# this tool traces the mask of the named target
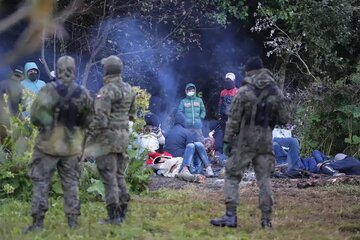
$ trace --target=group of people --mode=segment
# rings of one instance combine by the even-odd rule
[[[105,200],[108,217],[100,223],[121,224],[125,218],[130,197],[125,182],[125,170],[128,163],[127,153],[129,134],[129,122],[134,120],[136,111],[135,94],[130,85],[122,80],[123,63],[116,55],[101,59],[104,69],[103,86],[93,99],[87,90],[75,83],[75,60],[69,56],[62,56],[57,63],[56,80],[47,84],[39,80],[39,70],[33,63],[25,64],[25,75],[21,68],[16,68],[4,91],[9,96],[11,113],[17,113],[12,107],[19,103],[24,89],[28,89],[37,95],[30,109],[25,109],[31,121],[39,130],[34,149],[29,174],[33,184],[32,207],[33,222],[24,232],[43,228],[44,218],[49,206],[48,197],[51,179],[56,168],[58,170],[64,194],[64,210],[68,220],[69,227],[73,228],[78,225],[77,220],[80,213],[79,185],[80,171],[80,160],[90,156],[96,158],[96,164],[105,189]],[[215,226],[237,227],[237,207],[239,203],[239,194],[238,187],[245,169],[252,163],[254,168],[259,188],[259,207],[261,211],[261,228],[272,228],[271,218],[273,202],[270,177],[283,146],[288,144],[289,149],[284,159],[296,158],[299,150],[293,140],[284,144],[282,139],[273,138],[273,131],[276,125],[283,125],[289,122],[288,102],[279,88],[271,71],[265,68],[259,56],[248,59],[245,68],[246,74],[243,84],[238,90],[235,86],[235,76],[232,72],[225,75],[225,88],[220,95],[219,111],[220,123],[215,135],[216,155],[226,158],[224,191],[226,210],[222,217],[212,219],[210,223]],[[182,99],[174,116],[174,126],[164,135],[156,115],[150,113],[145,116],[145,125],[139,137],[139,143],[150,152],[146,163],[159,174],[170,177],[177,176],[188,181],[203,181],[205,177],[213,177],[214,173],[205,148],[205,139],[201,130],[206,113],[202,99],[196,96],[196,88],[194,84],[188,84],[185,89],[186,97]],[[298,162],[286,160],[292,168]],[[16,86],[21,90],[13,91],[11,86]],[[321,164],[329,166],[324,158]]]
[[[79,185],[80,173],[80,161],[87,156],[95,157],[98,171],[105,187],[105,200],[108,217],[100,223],[121,224],[125,217],[130,196],[126,187],[124,174],[128,161],[126,153],[129,133],[128,122],[134,119],[136,111],[135,100],[135,94],[130,85],[122,80],[123,63],[116,55],[101,60],[104,67],[103,87],[99,91],[94,99],[90,96],[89,91],[75,83],[75,60],[69,56],[64,56],[57,59],[56,80],[46,84],[39,79],[39,70],[34,63],[26,63],[24,78],[22,69],[16,68],[9,81],[2,82],[5,86],[0,94],[3,100],[3,93],[8,94],[8,104],[12,114],[17,114],[11,107],[17,108],[22,99],[21,95],[28,90],[37,96],[31,104],[31,109],[25,109],[26,114],[18,113],[24,117],[29,117],[32,124],[38,128],[39,132],[36,139],[29,171],[29,176],[33,184],[31,210],[33,223],[25,229],[24,233],[43,228],[44,218],[49,206],[48,197],[51,179],[57,168],[61,180],[64,202],[64,211],[67,217],[69,228],[77,227],[80,213]],[[2,117],[6,106],[2,105]]]

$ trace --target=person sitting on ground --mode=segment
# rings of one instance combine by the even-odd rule
[[[144,118],[146,125],[144,126],[141,134],[139,134],[138,139],[139,145],[145,149],[146,149],[151,152],[162,152],[163,147],[165,143],[165,138],[162,132],[162,131],[158,118],[155,114],[149,113],[147,114],[146,114]]]
[[[181,169],[181,174],[201,174],[205,169],[205,176],[209,177],[213,177],[214,175],[213,171],[204,146],[201,142],[194,141],[195,137],[189,130],[184,127],[185,119],[184,115],[180,112],[178,112],[175,117],[174,125],[169,131],[165,138],[165,147],[164,149],[175,157],[183,157],[183,163]]]
[[[302,169],[302,165],[300,155],[300,145],[298,139],[293,137],[291,132],[292,128],[288,129],[284,129],[278,127],[273,129],[273,150],[275,155],[276,163],[277,165],[282,164],[287,164],[287,171],[290,172],[294,170]]]

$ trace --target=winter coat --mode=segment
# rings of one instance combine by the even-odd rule
[[[236,96],[238,90],[237,88],[234,88],[230,89],[223,89],[220,94],[219,109],[219,116],[223,119],[227,120],[228,115],[230,110],[230,107],[234,97]]]
[[[190,128],[201,129],[202,125],[201,121],[205,118],[206,114],[206,112],[204,104],[201,98],[197,97],[196,94],[196,89],[194,84],[190,83],[186,85],[185,92],[189,87],[193,87],[195,88],[195,92],[194,96],[188,97],[190,96],[186,96],[186,98],[182,99],[177,110],[185,115],[185,126],[186,128]]]
[[[356,158],[348,156],[347,157],[341,160],[331,162],[327,165],[329,166],[335,170],[339,171],[340,173],[344,173],[347,175],[360,175],[360,160]]]
[[[174,125],[169,131],[165,138],[165,147],[164,149],[175,157],[183,157],[185,150],[187,144],[192,143],[194,139],[193,137],[193,133],[191,133],[188,129],[184,128],[184,121],[185,121],[184,117],[182,113],[177,113],[175,117]]]
[[[26,89],[36,94],[41,90],[41,88],[45,86],[45,82],[39,79],[32,81],[28,78],[28,71],[32,69],[37,69],[37,70],[39,73],[39,78],[40,76],[40,72],[38,66],[33,62],[27,62],[24,67],[25,78],[21,83],[24,87]]]
[[[152,126],[150,125],[146,125],[143,130],[143,131],[138,137],[138,143],[141,147],[150,151],[150,152],[154,152],[160,148],[160,145],[164,145],[165,143],[165,139],[163,134],[161,128]]]

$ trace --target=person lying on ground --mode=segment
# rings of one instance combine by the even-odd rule
[[[194,137],[193,133],[184,127],[185,119],[184,115],[180,112],[177,112],[175,118],[174,125],[169,131],[165,138],[165,147],[164,149],[175,157],[183,157],[183,165],[181,168],[181,172],[185,174],[200,174],[204,172],[204,175],[208,177],[213,177],[214,175],[213,171],[204,146],[201,142],[194,141],[195,137]]]
[[[197,182],[202,183],[205,181],[206,177],[200,174],[184,174],[180,173],[180,169],[181,169],[183,162],[183,158],[181,157],[173,157],[170,153],[166,152],[161,153],[153,152],[154,153],[149,153],[149,157],[146,161],[146,165],[151,168],[155,171],[157,175],[161,175],[165,177],[173,178],[176,177],[182,180],[190,182]]]
[[[354,157],[349,156],[343,153],[339,153],[334,156],[334,158],[327,159],[325,155],[318,151],[316,152],[314,151],[313,155],[317,162],[317,166],[319,167],[320,171],[321,172],[330,175],[335,171],[336,172],[348,175],[360,175],[360,160]]]

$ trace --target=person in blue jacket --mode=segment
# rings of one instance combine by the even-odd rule
[[[196,141],[193,133],[184,127],[185,123],[185,119],[184,114],[178,112],[175,116],[174,126],[171,128],[165,137],[165,151],[170,153],[173,157],[183,157],[183,163],[180,170],[180,173],[187,174],[200,174],[204,172],[206,177],[213,177],[214,173],[212,169],[210,161],[208,158],[204,145],[200,142]]]
[[[39,79],[40,75],[40,72],[38,67],[35,62],[27,62],[24,67],[24,70],[25,78],[21,83],[21,84],[24,88],[23,93],[23,108],[22,117],[27,119],[30,115],[30,110],[32,103],[35,98],[30,96],[31,95],[37,95],[42,87],[43,87],[47,84],[45,82]]]
[[[41,88],[45,86],[45,82],[39,79],[40,77],[40,72],[38,67],[36,63],[34,62],[27,62],[24,67],[25,75],[25,79],[20,83],[25,87],[23,88],[27,89],[36,94],[40,91]]]

